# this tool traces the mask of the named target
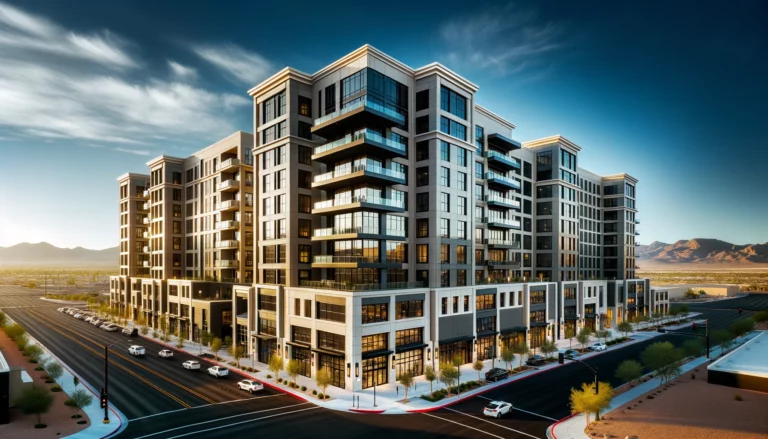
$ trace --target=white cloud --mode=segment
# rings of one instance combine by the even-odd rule
[[[197,76],[197,72],[195,68],[185,66],[175,61],[169,60],[168,63],[169,67],[174,75],[176,77],[180,79],[192,79]]]
[[[176,80],[166,81],[148,77],[140,81],[131,80],[121,73],[124,68],[139,64],[122,50],[125,45],[122,39],[106,31],[99,35],[84,36],[70,32],[54,23],[0,3],[0,118],[0,125],[27,136],[51,139],[85,139],[93,141],[144,144],[162,137],[177,138],[202,134],[213,137],[234,131],[228,118],[234,110],[251,102],[244,96],[212,92]],[[111,69],[108,74],[92,61]]]
[[[135,150],[119,147],[117,147],[113,150],[120,152],[126,153],[143,156],[147,156],[151,155],[151,152],[147,150]]]
[[[229,43],[218,45],[197,45],[192,48],[193,52],[222,71],[226,74],[243,83],[250,86],[256,84],[267,77],[274,72],[274,66],[268,60],[257,53],[246,50],[234,44]]]
[[[542,23],[534,10],[521,8],[512,2],[501,8],[496,7],[487,9],[471,16],[466,16],[452,20],[443,24],[440,29],[442,39],[448,49],[444,56],[448,64],[468,70],[488,70],[497,75],[504,76],[528,70],[549,70],[544,56],[565,46],[564,33],[565,29],[561,24],[549,22]]]

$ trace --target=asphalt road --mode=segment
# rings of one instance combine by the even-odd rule
[[[221,380],[205,374],[205,361],[200,373],[181,369],[182,361],[195,357],[175,351],[174,360],[164,360],[155,355],[163,346],[143,338],[131,339],[119,333],[108,333],[56,310],[60,305],[39,300],[39,293],[20,287],[0,286],[0,307],[88,382],[98,388],[103,382],[103,346],[117,342],[110,350],[110,401],[131,420],[119,438],[229,438],[235,436],[270,434],[318,438],[361,437],[372,438],[409,437],[430,438],[446,437],[477,438],[546,438],[545,430],[553,421],[569,415],[568,401],[570,388],[593,380],[593,373],[580,364],[572,363],[517,381],[454,405],[431,413],[403,415],[364,415],[327,410],[270,389],[253,396],[235,389],[237,374]],[[690,305],[691,310],[704,313],[702,318],[710,318],[710,330],[730,327],[734,320],[768,306],[768,295],[752,295],[746,298],[714,304]],[[661,335],[651,340],[608,351],[584,361],[600,371],[600,379],[615,386],[623,383],[614,377],[615,368],[622,360],[639,357],[641,351],[651,342],[667,340],[679,345],[688,338],[680,335]],[[517,408],[513,413],[501,419],[484,418],[480,413],[489,400],[511,401]],[[126,350],[132,344],[142,344],[147,350],[146,358],[134,358]],[[744,308],[744,315],[738,316],[738,307]]]

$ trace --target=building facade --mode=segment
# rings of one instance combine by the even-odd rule
[[[536,349],[547,339],[571,338],[581,327],[606,328],[634,315],[657,309],[647,280],[635,278],[636,179],[626,174],[599,176],[578,166],[579,146],[559,135],[522,143],[513,139],[515,125],[474,102],[478,86],[437,63],[414,69],[367,45],[311,75],[287,67],[248,91],[254,101],[254,134],[237,133],[188,158],[161,157],[149,162],[149,186],[142,193],[149,204],[149,250],[146,271],[122,273],[112,278],[113,302],[164,319],[193,340],[203,331],[229,335],[262,364],[275,354],[301,362],[303,374],[312,378],[320,367],[330,370],[334,386],[354,390],[391,382],[407,370],[419,376],[426,366],[459,358],[465,363],[499,356],[502,349],[523,342]],[[120,191],[147,180],[129,174],[119,179]],[[125,248],[136,248],[137,235],[128,233]]]

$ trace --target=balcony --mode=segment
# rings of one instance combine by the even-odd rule
[[[148,246],[143,246],[142,251],[145,253],[149,253],[150,251],[150,247]]]
[[[239,268],[239,261],[237,260],[217,260],[215,266],[218,268]]]
[[[511,269],[516,270],[521,268],[520,262],[516,261],[505,261],[487,260],[486,263],[489,269],[493,270],[500,269]]]
[[[220,249],[234,249],[239,248],[239,241],[237,240],[220,240],[222,241],[217,241],[215,245],[215,248]]]
[[[488,158],[489,165],[507,171],[514,169],[520,169],[520,163],[515,159],[509,156],[493,150],[488,150],[486,153],[487,160]]]
[[[326,280],[313,281],[303,280],[300,283],[300,287],[341,291],[367,291],[388,290],[403,289],[426,288],[426,283],[422,281],[410,282],[390,282],[386,284],[374,283],[345,283]]]
[[[312,241],[334,240],[349,239],[383,239],[397,241],[405,241],[405,231],[400,231],[390,230],[382,233],[379,228],[357,227],[342,228],[330,227],[331,228],[315,229],[313,232]]]
[[[503,151],[507,152],[521,148],[521,144],[517,141],[506,137],[502,135],[497,133],[487,135],[487,140],[489,147],[493,147]]]
[[[487,218],[488,227],[506,228],[511,229],[520,229],[521,225],[520,221],[512,219],[507,218],[495,217],[491,217]]]
[[[518,180],[508,177],[502,175],[492,171],[486,171],[486,178],[489,185],[494,185],[501,188],[505,189],[513,189],[520,190],[520,183]]]
[[[146,268],[150,267],[150,261],[143,261],[143,267],[147,267]]]
[[[636,230],[634,234],[637,236],[640,236],[640,231]]]
[[[234,171],[238,170],[241,163],[240,159],[231,158],[224,161],[222,161],[217,171],[223,172],[228,171]]]
[[[484,197],[489,206],[495,206],[511,208],[518,210],[520,210],[521,204],[519,200],[517,200],[493,194],[489,194]]]
[[[221,230],[235,229],[239,227],[239,222],[237,221],[232,220],[228,221],[221,221],[217,223],[216,224],[216,229]]]
[[[148,198],[150,195],[150,190],[144,190],[142,194],[144,198]]]
[[[226,180],[221,182],[217,184],[217,190],[224,192],[229,191],[235,191],[239,190],[240,186],[240,182],[236,180],[232,179],[228,180]]]
[[[230,200],[226,201],[220,202],[215,205],[216,210],[221,211],[231,211],[238,210],[240,206],[240,204],[239,200]]]
[[[491,239],[486,238],[483,243],[491,248],[516,249],[520,249],[521,245],[520,241],[509,240]]]
[[[381,263],[378,256],[340,256],[320,255],[313,257],[312,267],[315,268],[398,268],[402,267],[402,263],[395,263],[391,262]]]
[[[380,166],[372,162],[368,162],[360,165],[347,167],[347,168],[318,175],[315,176],[311,187],[326,190],[335,189],[346,186],[352,186],[366,182],[382,185],[401,184],[405,184],[405,173]]]
[[[149,232],[144,232],[143,231],[142,236],[144,239],[149,239],[150,235]]]
[[[404,212],[404,203],[401,201],[378,197],[374,197],[363,195],[341,199],[321,201],[315,203],[312,212],[314,214],[331,213],[335,214],[362,209],[386,212]]]
[[[150,203],[148,202],[143,204],[143,209],[144,211],[148,211],[150,208]]]
[[[148,224],[146,225],[150,224],[150,220],[151,221],[149,217],[145,217],[142,219],[142,223],[144,224]]]
[[[352,134],[348,134],[341,139],[316,147],[311,160],[317,160],[329,164],[363,153],[370,152],[376,155],[389,158],[398,157],[404,157],[406,154],[406,146],[393,140],[384,137],[372,130],[365,129]]]
[[[388,126],[401,125],[405,123],[405,117],[397,112],[371,100],[370,101],[366,95],[359,100],[339,110],[322,117],[315,120],[311,132],[327,139],[333,138],[334,136],[364,125],[371,123],[376,123]]]

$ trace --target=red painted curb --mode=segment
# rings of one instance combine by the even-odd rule
[[[566,417],[561,419],[551,426],[551,432],[553,439],[557,439],[557,437],[555,433],[555,429],[557,425],[566,420],[578,414],[579,413],[572,413],[572,414]]]
[[[349,411],[354,412],[368,414],[381,414],[385,412],[387,410],[382,410],[364,409],[360,409],[350,408]]]

